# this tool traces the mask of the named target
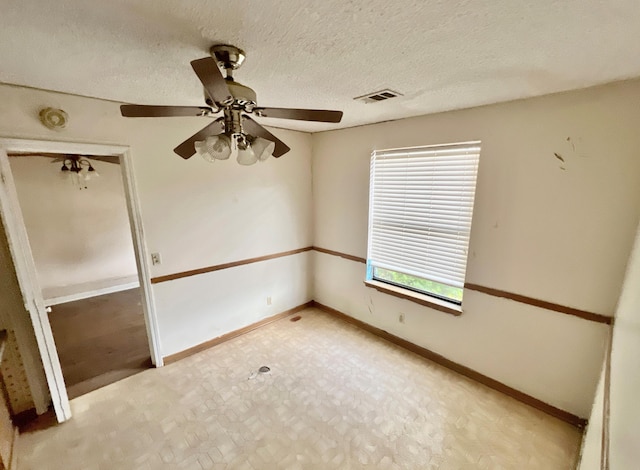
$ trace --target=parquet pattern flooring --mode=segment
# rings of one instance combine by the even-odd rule
[[[569,425],[426,360],[316,309],[307,309],[299,321],[281,320],[166,367],[148,370],[72,400],[73,419],[63,425],[19,436],[19,469],[28,469],[154,469],[390,469],[480,469],[549,470],[574,468],[582,433]],[[267,365],[271,371],[259,374],[258,368]]]

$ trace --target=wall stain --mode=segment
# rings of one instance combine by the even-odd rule
[[[571,138],[570,136],[565,140],[570,143],[575,154],[576,149],[574,143]]]
[[[369,301],[367,305],[368,310],[371,315],[374,315],[374,305],[372,296],[368,296],[368,299]]]
[[[554,156],[561,162],[560,167],[561,170],[565,171],[566,169],[564,165],[565,163],[565,159],[559,153],[555,152],[554,151]]]

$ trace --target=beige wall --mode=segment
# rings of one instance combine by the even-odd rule
[[[137,280],[137,271],[120,167],[115,157],[116,164],[92,160],[92,164],[100,175],[88,183],[88,189],[79,190],[77,186],[60,178],[60,163],[52,164],[53,158],[35,157],[10,157],[10,163],[35,263],[39,282],[45,297],[50,298],[117,286]]]
[[[195,157],[185,163],[170,150],[207,122],[201,118],[121,119],[117,103],[0,85],[0,136],[122,144],[131,146],[147,247],[162,254],[163,265],[152,267],[152,277],[313,245],[366,257],[369,154],[372,149],[476,140],[483,141],[467,281],[607,315],[613,314],[640,211],[639,109],[634,99],[640,92],[640,82],[635,81],[577,92],[311,135],[276,129],[272,131],[290,145],[293,151],[280,159],[247,168],[228,162],[207,163]],[[364,288],[364,265],[325,254],[307,253],[153,285],[153,300],[157,308],[163,355],[168,355],[312,299],[317,300],[437,352],[446,357],[584,418],[589,414],[599,373],[607,327],[601,324],[466,290],[463,316],[455,317]],[[45,129],[36,118],[41,106],[63,107],[70,115],[69,127],[59,134]],[[563,170],[553,152],[561,154],[566,162]],[[405,314],[404,325],[397,322],[399,311]],[[272,296],[273,305],[267,305],[266,296]]]
[[[637,468],[640,457],[640,449],[637,445],[640,425],[640,408],[637,401],[640,396],[640,238],[640,227],[635,242],[634,251],[627,270],[624,287],[618,306],[613,336],[611,360],[610,395],[610,461],[611,469],[626,469]]]
[[[377,149],[481,140],[482,146],[466,281],[605,315],[613,315],[640,212],[640,108],[637,104],[640,82],[634,81],[575,92],[322,133],[314,135],[313,173],[315,245],[366,258],[370,152]],[[364,265],[323,254],[315,254],[314,296],[318,301],[430,349],[515,388],[582,417],[588,417],[599,373],[607,329],[605,325],[466,290],[463,315],[457,318],[405,301],[390,297],[363,286]],[[398,313],[405,312],[405,324],[398,323]],[[564,170],[554,153],[562,155]]]
[[[578,468],[581,470],[601,470],[602,446],[603,419],[604,403],[604,370],[602,371],[598,385],[587,428],[583,438],[580,460]]]
[[[615,315],[616,319],[613,333],[611,355],[609,388],[605,389],[604,371],[600,380],[589,421],[589,426],[583,442],[582,456],[579,470],[595,470],[601,468],[604,405],[606,392],[609,396],[609,422],[605,434],[609,440],[609,461],[611,469],[626,469],[637,468],[640,454],[637,444],[640,424],[640,410],[636,404],[640,394],[640,379],[637,374],[640,369],[640,226],[639,226],[634,245],[633,251],[628,263],[623,287]]]
[[[286,156],[250,167],[242,167],[233,161],[217,162],[212,165],[197,157],[185,161],[172,152],[172,148],[210,122],[201,118],[133,119],[121,118],[117,103],[10,86],[0,85],[0,136],[83,142],[129,145],[140,199],[145,242],[150,252],[161,252],[163,264],[150,268],[152,277],[290,250],[311,245],[311,135],[276,129],[272,131],[293,149]],[[244,266],[239,280],[236,267],[213,276],[196,276],[153,285],[153,298],[158,314],[162,355],[168,355],[310,300],[307,263],[310,253],[293,255],[287,262],[272,261]],[[70,116],[66,130],[55,132],[47,129],[38,122],[38,109],[47,106],[63,108]],[[229,289],[229,284],[243,282],[250,289]],[[267,305],[266,298],[272,295],[272,305]]]

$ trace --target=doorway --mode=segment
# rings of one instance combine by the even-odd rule
[[[53,333],[68,394],[71,399],[151,367],[134,249],[128,215],[119,157],[93,156],[36,152],[11,152],[8,157],[40,287]]]
[[[30,315],[57,419],[61,422],[71,418],[69,399],[153,365],[162,366],[154,307],[152,300],[147,252],[143,239],[139,205],[128,147],[109,145],[69,143],[0,138],[0,168],[1,174],[0,207],[25,306]],[[70,170],[61,170],[63,163],[69,166],[83,158],[100,174],[99,168],[116,168],[124,203],[124,219],[129,221],[129,253],[133,253],[133,264],[138,272],[128,276],[112,276],[107,279],[94,279],[77,273],[70,264],[58,272],[72,271],[75,276],[74,282],[64,282],[52,290],[43,289],[36,261],[41,254],[35,257],[30,242],[35,236],[29,232],[28,217],[24,217],[20,192],[21,179],[16,180],[13,159],[26,161],[30,158],[49,159],[49,171],[58,178],[55,184],[68,184],[89,199],[92,185],[97,188],[102,176],[88,181],[76,174],[71,176],[70,181],[60,181],[60,174]],[[67,261],[80,250],[105,254],[108,250],[99,244],[84,243],[70,228],[62,232],[66,236],[56,241]],[[102,219],[87,217],[86,205],[83,210],[75,207],[81,223],[95,224]],[[96,199],[87,205],[98,213],[103,203]],[[95,353],[102,356],[100,361],[86,353],[93,344]],[[77,204],[78,198],[67,196],[66,203]],[[113,256],[103,256],[101,263],[108,265]],[[40,270],[57,271],[51,263]],[[91,318],[92,310],[100,321]],[[88,361],[78,361],[85,354]]]

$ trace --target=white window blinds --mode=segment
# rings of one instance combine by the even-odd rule
[[[459,288],[464,286],[468,247],[480,150],[480,141],[458,144],[423,147],[417,148],[374,151],[371,159],[368,263],[371,268],[379,268],[391,270]]]

